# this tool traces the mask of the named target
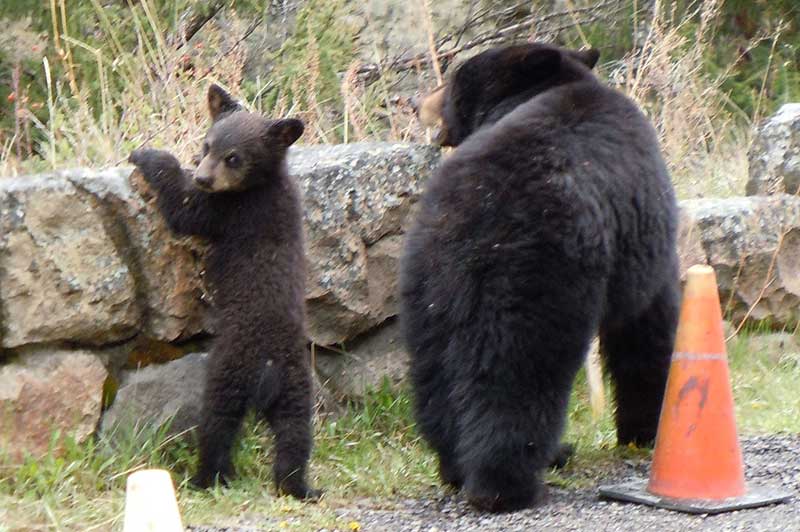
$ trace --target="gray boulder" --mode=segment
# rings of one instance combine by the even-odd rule
[[[119,386],[113,403],[103,415],[100,425],[100,433],[114,439],[136,437],[137,433],[148,434],[170,423],[164,435],[176,435],[190,431],[200,423],[202,416],[202,403],[209,353],[190,353],[179,359],[167,363],[150,365],[136,370],[126,370],[122,372]],[[321,417],[327,416],[336,417],[342,412],[328,388],[323,387],[315,374],[314,381],[314,394],[315,414]]]
[[[152,193],[137,171],[123,167],[99,171],[80,169],[0,180],[0,342],[4,348],[63,341],[102,345],[131,338],[138,333],[165,342],[188,339],[210,329],[201,271],[203,244],[198,240],[173,236],[156,210]],[[335,146],[296,147],[290,151],[291,171],[303,189],[307,222],[309,334],[314,341],[325,346],[350,340],[396,313],[396,270],[402,226],[424,183],[439,160],[439,150],[429,146],[370,143]]]
[[[109,235],[116,243],[120,259],[127,264],[135,281],[138,306],[141,314],[138,329],[149,337],[167,342],[189,338],[206,329],[205,315],[207,311],[201,274],[202,243],[197,239],[177,237],[171,233],[163,219],[158,213],[148,186],[137,172],[131,173],[131,168],[115,168],[97,172],[78,170],[65,171],[60,174],[93,201],[96,211],[102,216]]]
[[[764,121],[758,128],[748,153],[749,165],[749,179],[746,186],[746,195],[763,195],[780,193],[797,194],[800,189],[800,103],[784,104],[776,114]]]
[[[379,327],[357,339],[340,352],[321,350],[315,357],[317,372],[325,388],[329,389],[336,400],[363,397],[368,390],[380,388],[385,378],[391,384],[396,385],[404,379],[407,373],[409,358],[401,338],[398,321],[394,319],[386,322]]]
[[[104,413],[100,428],[102,434],[127,434],[131,429],[160,427],[170,420],[169,434],[177,434],[188,430],[197,425],[201,414],[201,404],[208,358],[207,353],[191,353],[180,359],[165,364],[148,366],[137,370],[129,370],[122,373],[119,387],[113,405]]]

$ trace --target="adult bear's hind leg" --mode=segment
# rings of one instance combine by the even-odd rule
[[[621,445],[632,443],[639,445],[652,445],[655,438],[670,364],[679,312],[679,292],[677,282],[667,283],[652,301],[647,309],[638,316],[623,323],[605,324],[601,327],[600,335],[601,351],[606,367],[613,380],[616,405],[617,442]]]
[[[456,414],[450,399],[451,388],[442,368],[433,358],[441,356],[441,353],[428,353],[425,357],[412,356],[411,378],[413,384],[415,417],[419,431],[437,454],[439,462],[439,475],[443,483],[459,489],[463,483],[463,475],[458,464],[455,453],[456,441]]]
[[[464,488],[471,504],[479,509],[494,512],[512,511],[532,506],[539,502],[545,493],[541,477],[562,449],[561,438],[572,384],[590,339],[591,331],[583,322],[556,332],[544,333],[533,339],[524,337],[533,331],[546,329],[545,322],[531,316],[529,328],[509,327],[495,329],[498,335],[473,344],[475,350],[460,370],[461,376],[456,381],[456,400],[463,408],[459,423],[458,459],[465,476]],[[494,360],[480,368],[481,361],[492,350]]]
[[[405,260],[401,277],[403,306],[401,312],[401,324],[404,340],[410,355],[409,376],[412,386],[414,414],[418,430],[437,455],[439,462],[439,475],[443,483],[459,489],[463,483],[463,477],[455,455],[457,413],[451,400],[452,389],[442,363],[450,338],[450,332],[446,326],[447,316],[432,313],[430,303],[426,296],[425,280],[429,276],[420,263],[426,256],[415,255]]]
[[[464,488],[469,502],[480,510],[495,512],[513,511],[532,506],[540,502],[544,494],[541,476],[550,463],[559,445],[569,391],[568,384],[560,390],[547,389],[551,384],[543,385],[543,380],[523,382],[519,379],[496,385],[474,381],[465,390],[464,400],[470,403],[461,419],[458,449],[459,463],[465,474]],[[525,391],[511,387],[528,386]]]

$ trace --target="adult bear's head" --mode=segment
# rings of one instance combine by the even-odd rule
[[[212,84],[208,92],[208,105],[211,118],[213,123],[204,140],[202,156],[194,173],[193,183],[202,190],[209,192],[225,192],[238,191],[265,184],[270,179],[284,172],[287,148],[300,137],[304,129],[303,121],[290,118],[271,120],[257,114],[247,112],[220,87]]]
[[[441,128],[437,140],[442,146],[457,146],[475,131],[484,126],[495,122],[525,101],[553,87],[593,77],[591,71],[599,57],[599,51],[592,49],[581,51],[570,50],[543,43],[530,43],[487,50],[469,59],[458,67],[449,82],[434,91],[423,100],[419,110],[419,116],[423,124],[430,126],[437,125]]]

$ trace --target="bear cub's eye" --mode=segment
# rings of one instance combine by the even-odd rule
[[[239,156],[235,154],[229,154],[224,160],[227,166],[233,168],[240,166],[241,160]]]

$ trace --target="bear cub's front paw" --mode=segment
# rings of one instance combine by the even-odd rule
[[[129,156],[128,161],[136,166],[140,171],[146,180],[150,183],[157,181],[163,176],[169,173],[180,172],[181,168],[180,162],[169,152],[163,150],[149,149],[134,150]]]

